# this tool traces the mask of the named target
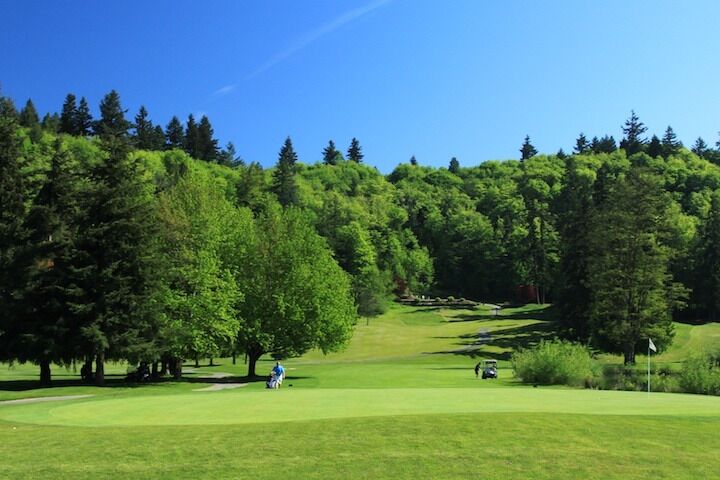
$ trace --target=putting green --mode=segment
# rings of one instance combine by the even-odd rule
[[[242,424],[341,418],[405,415],[506,412],[626,415],[720,416],[720,398],[705,396],[635,392],[518,388],[475,389],[459,388],[379,389],[320,389],[304,390],[287,388],[279,391],[232,391],[103,399],[99,398],[66,402],[0,406],[0,419],[14,422],[55,425],[81,426]]]

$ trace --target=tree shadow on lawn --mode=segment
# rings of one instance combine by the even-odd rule
[[[487,314],[460,314],[449,320],[448,323],[468,322],[475,321],[506,320],[527,320],[550,321],[554,321],[554,314],[552,306],[547,306],[533,310],[506,314],[501,313],[497,315],[491,313]]]

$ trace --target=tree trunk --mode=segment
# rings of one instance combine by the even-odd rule
[[[627,365],[634,365],[635,363],[635,351],[634,344],[627,344],[624,349],[624,364]]]
[[[96,356],[96,364],[95,381],[96,385],[100,386],[104,385],[105,381],[104,372],[104,362],[105,358],[104,351],[100,351]]]
[[[173,375],[174,379],[178,380],[181,378],[182,374],[182,368],[183,360],[180,358],[175,357],[174,362]]]
[[[256,363],[262,354],[262,352],[250,352],[247,354],[248,360],[248,372],[247,377],[256,377]]]
[[[200,366],[199,363],[199,357],[197,356],[195,356],[195,365],[194,365],[196,368]]]
[[[213,358],[211,356],[209,359],[209,366],[212,366],[210,367],[214,366]]]
[[[152,363],[151,372],[151,376],[153,379],[157,379],[159,376],[159,372],[158,363],[157,361],[153,361]]]
[[[234,351],[232,354],[232,364],[235,365],[236,363],[236,354]]]
[[[40,382],[41,386],[47,387],[51,386],[51,374],[50,361],[46,359],[40,360]]]

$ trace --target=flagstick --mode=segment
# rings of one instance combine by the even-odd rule
[[[648,378],[647,382],[648,388],[648,397],[649,399],[650,391],[650,347],[648,343],[648,354],[647,352],[648,358],[648,374],[647,372]]]

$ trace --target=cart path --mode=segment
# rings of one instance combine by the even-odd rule
[[[213,384],[207,387],[192,390],[195,391],[201,392],[204,391],[217,391],[245,387],[249,384],[245,383],[223,383],[219,384]]]
[[[24,404],[39,403],[43,402],[60,401],[64,401],[77,399],[84,398],[92,397],[95,395],[89,394],[82,395],[74,395],[58,396],[40,397],[28,398],[12,400],[0,401],[0,405]]]

